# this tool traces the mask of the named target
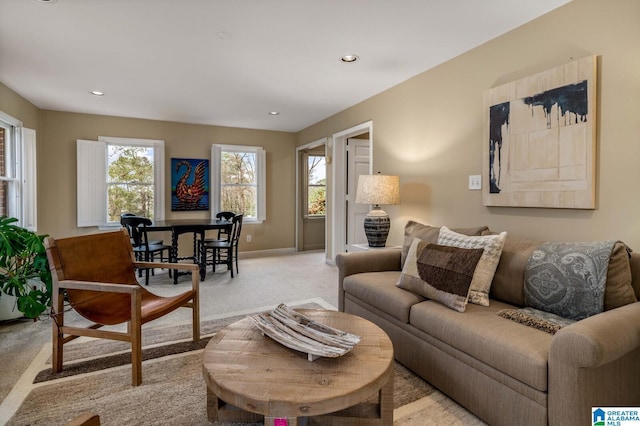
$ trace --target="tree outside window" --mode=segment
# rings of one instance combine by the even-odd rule
[[[244,214],[243,221],[248,222],[260,223],[266,220],[266,153],[263,147],[238,145],[223,145],[213,144],[211,154],[211,175],[212,183],[211,187],[212,217],[219,211],[231,211],[237,214]]]
[[[309,154],[307,164],[308,168],[307,183],[307,216],[326,216],[326,165],[324,156],[310,155]]]
[[[153,147],[115,145],[107,144],[108,155],[107,206],[109,222],[119,222],[121,213],[129,213],[153,219],[154,215],[154,174]]]
[[[257,213],[257,186],[256,163],[256,153],[244,152],[223,152],[221,158],[221,211],[243,212],[244,217],[255,218]]]

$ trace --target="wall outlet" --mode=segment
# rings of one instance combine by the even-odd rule
[[[250,243],[252,240],[252,238],[250,234],[248,235],[246,235],[246,242]]]
[[[469,184],[468,186],[469,190],[481,190],[482,188],[482,176],[480,175],[470,175],[469,178]]]

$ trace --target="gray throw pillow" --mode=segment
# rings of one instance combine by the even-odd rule
[[[616,241],[601,241],[597,242],[576,242],[544,243],[531,254],[525,273],[525,282],[524,289],[526,306],[531,307],[577,321],[599,313],[604,310],[604,298],[609,262]]]

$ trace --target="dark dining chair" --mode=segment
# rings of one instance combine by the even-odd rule
[[[206,239],[201,246],[201,261],[205,268],[208,265],[213,265],[213,272],[215,272],[215,264],[223,264],[227,265],[227,269],[231,271],[231,277],[234,278],[234,271],[233,266],[235,262],[236,273],[239,273],[238,262],[238,245],[242,228],[243,214],[238,214],[231,219],[232,224],[228,241],[216,240],[207,242]]]
[[[125,215],[121,215],[120,221],[123,227],[127,229],[130,237],[134,253],[137,261],[152,262],[156,260],[158,254],[162,263],[165,259],[165,251],[169,260],[170,256],[171,245],[152,243],[149,241],[146,227],[151,225],[152,221],[145,217]],[[145,285],[149,285],[149,273],[154,274],[153,268],[140,268],[138,270],[140,277],[143,269],[145,272]],[[171,276],[171,270],[169,270],[169,276]]]
[[[152,245],[161,245],[163,244],[163,240],[149,240],[149,244]],[[120,217],[125,217],[138,216],[137,214],[129,213],[122,213]],[[121,223],[122,225],[122,221],[121,219]]]
[[[217,241],[229,241],[230,237],[230,228],[219,228],[218,231],[217,238],[205,238],[204,241],[205,243]],[[237,215],[233,212],[227,211],[223,211],[216,214],[216,219],[221,220],[225,220],[230,221]]]

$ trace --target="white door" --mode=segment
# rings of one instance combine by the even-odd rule
[[[361,174],[365,175],[370,174],[370,139],[355,139],[351,138],[347,140],[347,156],[346,179],[347,183],[346,192],[345,210],[346,214],[346,251],[354,251],[352,245],[357,244],[366,244],[367,240],[364,231],[364,219],[366,215],[370,210],[370,205],[364,204],[356,204],[355,202],[358,178]]]

